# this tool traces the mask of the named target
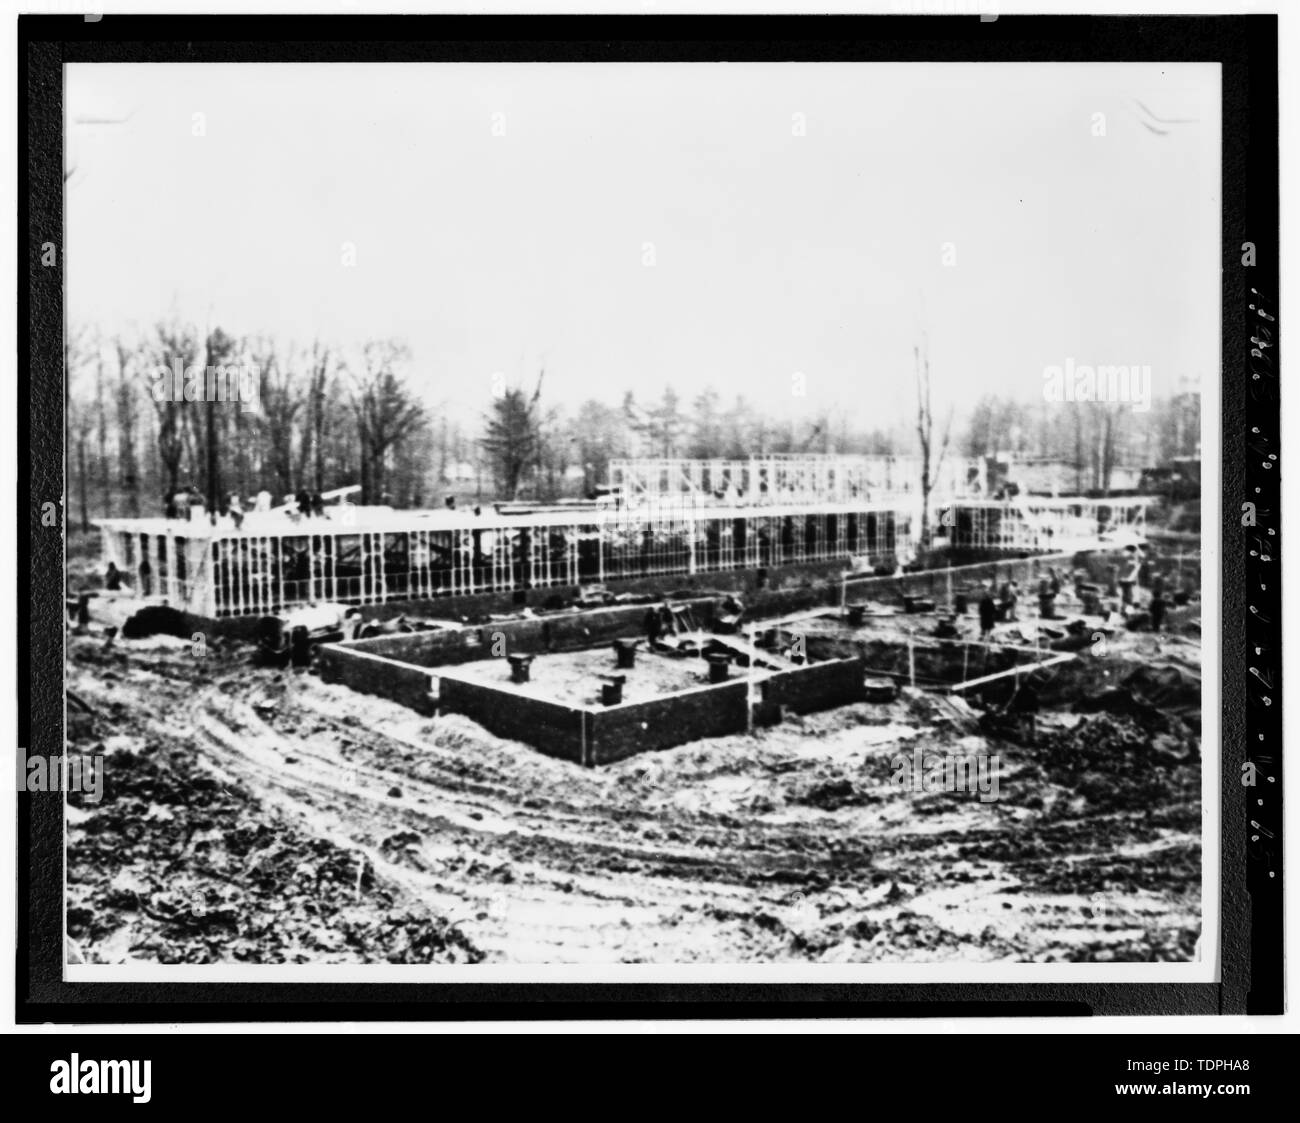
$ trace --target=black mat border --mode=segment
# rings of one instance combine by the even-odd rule
[[[19,17],[18,403],[29,411],[30,429],[19,431],[19,541],[29,547],[29,568],[18,568],[19,644],[18,744],[43,755],[62,750],[62,535],[40,525],[41,504],[63,495],[62,270],[40,266],[41,243],[62,243],[62,64],[66,62],[286,61],[1114,61],[1221,62],[1223,99],[1223,670],[1222,979],[1217,984],[309,984],[67,984],[62,981],[62,814],[58,799],[18,795],[19,886],[16,1016],[20,1022],[110,1022],[302,1020],[804,1017],[1273,1013],[1282,1010],[1280,744],[1280,593],[1276,577],[1280,543],[1273,537],[1271,571],[1252,559],[1239,515],[1243,498],[1259,486],[1260,526],[1277,529],[1277,467],[1262,468],[1259,443],[1281,452],[1276,386],[1249,382],[1250,290],[1278,294],[1277,19],[1273,15],[1192,17],[1006,16],[984,23],[977,17],[659,17],[105,16],[93,22],[78,16]],[[1276,787],[1266,808],[1248,807],[1238,776],[1257,735],[1274,748]],[[1247,687],[1247,665],[1263,670],[1267,692]],[[1243,269],[1240,246],[1255,244],[1258,264]]]

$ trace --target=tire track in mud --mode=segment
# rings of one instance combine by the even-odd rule
[[[848,737],[853,716],[824,716],[757,739],[719,739],[590,771],[495,737],[455,714],[432,719],[303,674],[256,669],[230,651],[205,663],[178,654],[145,660],[135,651],[93,673],[80,675],[75,689],[92,702],[127,704],[154,737],[189,745],[207,766],[299,818],[306,827],[364,855],[376,870],[458,924],[465,935],[497,962],[741,962],[816,959],[828,951],[879,959],[931,956],[1036,957],[1064,930],[1100,928],[1070,883],[1076,869],[1102,885],[1113,867],[1125,875],[1124,844],[1153,845],[1172,862],[1191,836],[1153,829],[1154,819],[1130,812],[1028,817],[1024,810],[901,793],[815,748],[819,738]],[[800,784],[852,775],[863,801],[838,811],[800,804]],[[994,936],[982,935],[974,918],[1006,920]],[[752,795],[776,794],[777,810],[744,803]],[[1142,898],[1133,909],[1177,911]]]
[[[479,948],[518,960],[610,959],[610,946],[641,946],[641,954],[680,961],[692,957],[679,937],[684,913],[699,913],[721,901],[742,909],[750,906],[746,896],[733,887],[696,878],[685,882],[621,875],[616,883],[598,861],[601,854],[634,853],[641,861],[664,860],[663,852],[592,840],[589,816],[517,822],[513,805],[484,803],[482,790],[467,794],[396,771],[345,761],[320,738],[285,739],[256,713],[257,702],[200,691],[173,698],[144,717],[151,735],[192,746],[214,773],[234,781],[303,820],[308,829],[365,856],[377,870],[451,918]],[[414,832],[421,838],[415,851],[390,854],[382,842],[403,832]],[[122,691],[97,693],[93,685],[83,692],[91,702],[106,704]],[[688,850],[673,856],[677,861],[699,863]],[[506,802],[512,793],[502,784],[495,793]],[[323,716],[310,711],[297,715],[307,721]],[[367,739],[384,741],[386,735],[370,732]],[[355,739],[356,727],[339,725]],[[400,786],[400,798],[387,794]],[[533,861],[538,852],[549,861]],[[608,939],[612,927],[619,941]]]

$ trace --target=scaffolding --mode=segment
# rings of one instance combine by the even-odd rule
[[[1120,548],[1145,541],[1145,517],[1148,497],[1129,497],[1108,499],[1021,497],[1006,501],[968,500],[956,505],[946,513],[950,528],[950,543],[954,548],[981,551],[1018,551],[1051,553],[1103,548]]]

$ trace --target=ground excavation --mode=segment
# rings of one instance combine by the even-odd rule
[[[85,962],[630,963],[1117,961],[1191,960],[1201,931],[1200,638],[1117,631],[1104,653],[1042,672],[1036,735],[993,724],[938,694],[903,688],[892,703],[856,703],[740,735],[703,740],[589,769],[495,737],[460,715],[430,716],[320,680],[311,670],[254,667],[251,644],[218,638],[197,655],[191,642],[163,636],[110,643],[97,623],[68,639],[69,751],[106,756],[103,801],[68,796],[68,956]],[[894,782],[899,759],[919,752],[997,754],[1000,798],[984,802],[977,793],[916,790]]]

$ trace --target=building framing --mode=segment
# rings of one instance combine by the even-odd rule
[[[920,494],[921,457],[768,454],[746,458],[720,459],[646,458],[610,460],[609,471],[610,487],[628,504],[671,500],[704,506],[727,502],[750,506],[886,501]],[[932,469],[934,498],[955,498],[985,493],[985,467],[983,459],[948,458]]]
[[[366,606],[492,593],[515,593],[648,578],[769,569],[839,561],[854,572],[895,569],[913,558],[920,521],[920,496],[906,458],[834,457],[763,457],[740,461],[612,461],[615,498],[611,503],[517,512],[407,511],[343,505],[329,508],[329,517],[305,518],[283,510],[248,513],[237,526],[229,519],[101,519],[104,554],[143,594],[206,619],[253,616],[324,602]],[[981,498],[973,467],[957,460],[945,483],[931,494],[931,522],[956,549],[990,552],[1052,552],[1103,547],[1141,538],[1146,500],[1022,499],[1006,502]]]

